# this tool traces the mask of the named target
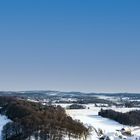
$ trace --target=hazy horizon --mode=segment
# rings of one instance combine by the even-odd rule
[[[140,94],[140,92],[120,92],[122,91],[118,92],[99,92],[95,91],[97,92],[91,91],[85,91],[71,90],[61,90],[57,89],[59,90],[47,89],[29,89],[27,90],[0,90],[0,92],[20,92],[18,93],[23,92],[42,92],[40,91],[45,92],[45,91],[48,92],[48,91],[55,92],[60,92],[69,93],[73,92],[77,93],[90,94],[95,94],[93,93],[98,94],[133,94],[131,93],[136,94]]]
[[[119,0],[115,1],[107,0],[96,1],[72,0],[68,1],[62,0],[63,1],[53,0],[54,1],[44,0],[40,1],[34,0],[26,0],[22,1],[16,0],[12,1],[9,0],[0,2],[0,83],[0,91],[15,91],[51,89],[61,91],[99,92],[119,93],[121,92],[140,93],[140,62],[139,64],[140,56],[140,7],[139,9],[140,1],[133,1],[129,0],[125,1]]]

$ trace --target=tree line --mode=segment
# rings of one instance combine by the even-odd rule
[[[99,113],[98,113],[100,116],[114,120],[120,123],[120,124],[134,126],[140,126],[140,110],[136,110],[124,113],[120,112],[117,112],[113,110],[109,109],[110,110],[105,110],[101,109]]]

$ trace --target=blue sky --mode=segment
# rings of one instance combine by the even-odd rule
[[[4,1],[0,1],[0,90],[32,90],[47,89],[67,91],[101,92],[140,92],[140,36],[140,0],[115,0],[66,0],[40,0],[42,1],[34,0],[6,0]]]

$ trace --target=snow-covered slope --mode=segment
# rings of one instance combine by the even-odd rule
[[[0,140],[2,140],[2,134],[3,126],[7,124],[7,123],[11,121],[5,116],[4,115],[0,115]]]

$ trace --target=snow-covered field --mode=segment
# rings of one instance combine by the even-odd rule
[[[83,110],[67,110],[67,114],[71,116],[73,119],[77,119],[84,123],[86,126],[86,124],[92,126],[98,130],[98,129],[102,129],[105,133],[111,132],[115,132],[118,129],[124,128],[122,127],[124,126],[114,121],[98,116],[98,109],[93,110],[89,109],[85,109]],[[96,133],[94,132],[92,132],[92,135],[87,139],[90,140],[98,140],[97,137]]]
[[[119,136],[115,136],[116,134],[116,130],[121,130],[123,128],[130,128],[131,130],[134,129],[133,127],[125,126],[118,123],[112,120],[98,116],[98,112],[99,112],[101,108],[99,107],[94,107],[94,105],[92,104],[88,105],[87,104],[87,109],[80,109],[76,110],[78,109],[72,110],[66,110],[67,114],[71,116],[74,119],[80,120],[82,122],[86,125],[89,125],[97,129],[98,130],[99,128],[103,130],[103,132],[109,136],[110,136],[111,140],[119,140],[121,139],[117,137]],[[138,108],[120,108],[112,107],[112,109],[117,111],[126,112],[131,110],[135,110]],[[140,134],[140,130],[137,130],[139,131],[133,134],[136,136],[130,137],[125,140],[136,140],[136,138],[135,137],[139,138]],[[98,140],[97,135],[94,130],[91,135],[88,139],[89,140]],[[67,105],[61,105],[64,107]],[[137,140],[139,140],[138,138]]]
[[[2,134],[3,126],[7,124],[7,123],[11,121],[5,116],[4,115],[0,115],[0,140],[2,140]]]

